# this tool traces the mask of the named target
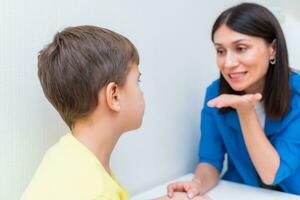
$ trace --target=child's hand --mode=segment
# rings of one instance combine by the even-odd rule
[[[178,182],[170,184],[167,188],[168,192],[168,197],[172,198],[174,196],[174,192],[184,192],[184,195],[190,199],[194,198],[194,197],[199,195],[200,193],[200,183],[196,181],[191,181],[187,182]]]

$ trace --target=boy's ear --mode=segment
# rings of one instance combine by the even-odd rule
[[[111,82],[107,85],[106,90],[106,100],[108,107],[112,110],[116,112],[119,112],[121,108],[120,105],[120,91],[118,86],[115,82]]]
[[[276,55],[276,39],[274,39],[271,44],[270,47],[270,49],[271,59],[275,59]]]

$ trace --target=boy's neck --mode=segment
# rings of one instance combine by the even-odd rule
[[[104,120],[100,121],[99,120],[95,121],[91,120],[81,120],[76,122],[73,129],[72,128],[72,133],[76,139],[84,145],[96,156],[103,166],[108,173],[111,174],[110,165],[110,160],[111,154],[121,134],[117,131],[115,129],[113,125]]]

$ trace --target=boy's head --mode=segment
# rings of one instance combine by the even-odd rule
[[[125,86],[127,77],[132,69],[131,68],[139,64],[139,56],[135,47],[128,39],[117,33],[106,29],[94,26],[78,26],[67,28],[55,35],[53,41],[40,51],[38,58],[38,75],[45,95],[52,105],[54,106],[68,126],[72,129],[76,120],[88,116],[98,106],[99,100],[99,91],[111,82],[120,87]]]

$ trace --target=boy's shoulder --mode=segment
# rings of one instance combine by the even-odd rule
[[[117,195],[113,184],[110,177],[103,168],[98,160],[86,149],[82,146],[68,134],[61,138],[59,142],[54,145],[47,151],[34,176],[30,184],[26,190],[22,199],[65,199],[94,199],[100,196],[112,196]]]

